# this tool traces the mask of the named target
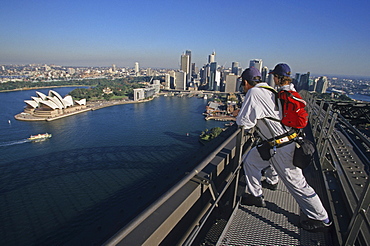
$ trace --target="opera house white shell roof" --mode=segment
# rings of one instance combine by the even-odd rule
[[[40,92],[36,92],[36,93],[38,97],[32,97],[31,96],[32,100],[26,100],[24,101],[25,103],[33,108],[37,108],[41,106],[45,107],[45,106],[50,108],[53,109],[62,109],[73,106],[74,105],[73,98],[69,95],[63,98],[56,91],[50,90],[47,97],[45,94],[44,94]],[[86,105],[86,99],[82,99],[78,101],[76,101],[77,106],[78,105]]]

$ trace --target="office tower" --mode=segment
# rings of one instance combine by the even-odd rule
[[[170,76],[170,83],[169,81],[170,85],[170,89],[174,89],[176,88],[175,79],[176,74],[175,71],[172,70],[168,72]]]
[[[325,93],[328,87],[328,81],[326,76],[322,76],[322,78],[321,76],[317,82],[316,88],[316,92],[321,93]]]
[[[216,70],[215,73],[214,86],[214,90],[217,91],[221,91],[221,72]]]
[[[263,82],[267,82],[267,79],[269,71],[268,66],[267,68],[266,66],[262,68],[261,77],[262,75],[262,80]]]
[[[192,70],[191,55],[191,50],[187,50],[184,52],[186,53],[184,54],[189,56],[189,71],[187,72],[188,76],[188,82],[192,81],[192,77],[193,75]]]
[[[192,79],[197,78],[196,66],[195,63],[191,63],[191,80],[194,80]]]
[[[181,57],[181,67],[180,69],[184,72],[185,72],[187,76],[186,78],[186,82],[189,83],[190,81],[190,56],[187,54],[182,54]],[[188,50],[187,52],[189,52]]]
[[[139,63],[137,62],[135,62],[135,66],[134,70],[136,75],[140,74],[139,73]]]
[[[224,91],[228,93],[233,93],[238,92],[239,87],[238,84],[238,78],[239,76],[232,73],[231,73],[227,75],[226,76],[225,85],[225,89]]]
[[[302,90],[308,90],[309,88],[309,82],[310,72],[306,73],[308,74],[301,74],[299,80],[298,87],[297,91]]]
[[[116,72],[116,65],[114,64],[112,64],[112,71],[115,72]]]
[[[232,71],[231,72],[236,75],[239,75],[239,70],[240,70],[239,66],[239,62],[232,62]]]
[[[208,85],[208,90],[212,90],[210,91],[216,90],[215,85],[215,83],[217,83],[216,79],[217,63],[218,62],[213,62],[209,64],[209,72],[210,70],[209,74]]]
[[[210,64],[211,63],[215,62],[215,56],[216,54],[214,50],[211,55],[209,55],[208,63]]]
[[[170,74],[165,74],[165,82],[164,89],[166,89],[166,90],[170,89],[170,84],[171,78]]]
[[[262,59],[254,59],[250,61],[250,66],[248,67],[252,68],[250,67],[255,67],[257,69],[261,72],[262,68],[262,63],[263,63]]]
[[[186,73],[182,71],[178,71],[180,72],[175,72],[175,89],[180,90],[186,90],[187,83],[186,82]]]

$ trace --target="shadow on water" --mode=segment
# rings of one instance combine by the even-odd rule
[[[179,145],[169,146],[129,146],[93,148],[72,150],[67,152],[56,152],[46,156],[38,156],[10,163],[0,168],[3,177],[0,184],[0,220],[7,229],[7,233],[0,238],[1,245],[51,245],[56,244],[81,245],[82,241],[86,246],[95,243],[100,244],[157,198],[187,172],[191,167],[190,162],[179,163],[193,150]],[[17,219],[18,226],[25,227],[22,231],[12,229],[12,220]],[[27,194],[31,189],[33,194]]]

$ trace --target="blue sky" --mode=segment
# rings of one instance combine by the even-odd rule
[[[233,61],[237,61],[245,69],[251,59],[263,59],[264,65],[272,69],[279,62],[289,63],[293,71],[302,73],[309,72],[319,75],[349,75],[370,76],[370,1],[315,0],[307,1],[285,0],[268,0],[262,1],[238,0],[234,1],[218,0],[190,0],[184,1],[168,0],[137,0],[133,1],[117,0],[98,1],[94,0],[20,0],[16,1],[0,0],[0,64],[18,64],[41,63],[71,66],[108,66],[115,64],[119,67],[133,67],[135,62],[139,62],[141,67],[151,67],[178,68],[181,54],[187,50],[192,50],[192,60],[199,68],[207,62],[208,55],[215,51],[217,64],[229,67]]]

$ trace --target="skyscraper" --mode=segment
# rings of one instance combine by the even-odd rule
[[[239,70],[240,70],[239,66],[239,62],[232,62],[232,73],[236,75],[239,75]]]
[[[190,61],[191,51],[187,50],[184,54],[181,55],[181,70],[186,73],[186,80],[187,84],[189,83],[191,78],[190,79],[191,73],[190,75],[191,65]]]
[[[217,62],[213,62],[211,63],[210,64],[210,71],[208,85],[208,90],[217,90],[216,85],[217,81],[216,78],[217,66]]]
[[[182,71],[178,71],[180,72],[175,72],[175,86],[176,84],[175,88],[179,90],[185,90],[186,88],[186,73]]]
[[[321,93],[325,93],[328,87],[328,81],[326,76],[322,76],[322,78],[321,76],[317,82],[316,88],[316,92]]]
[[[262,75],[262,80],[263,82],[267,82],[268,73],[269,71],[268,66],[267,68],[266,66],[262,68],[261,77]]]
[[[137,62],[135,62],[135,66],[134,71],[135,69],[135,74],[138,75],[140,70],[139,69],[139,63]]]
[[[215,62],[215,56],[216,54],[214,50],[210,56],[209,54],[208,62],[209,64],[213,62]]]
[[[254,59],[250,61],[250,66],[248,67],[252,68],[250,67],[255,67],[257,69],[261,72],[262,70],[262,63],[263,63],[262,59]]]
[[[233,93],[238,92],[238,75],[232,74],[228,74],[227,76],[226,74],[225,87],[225,92],[229,93]]]

